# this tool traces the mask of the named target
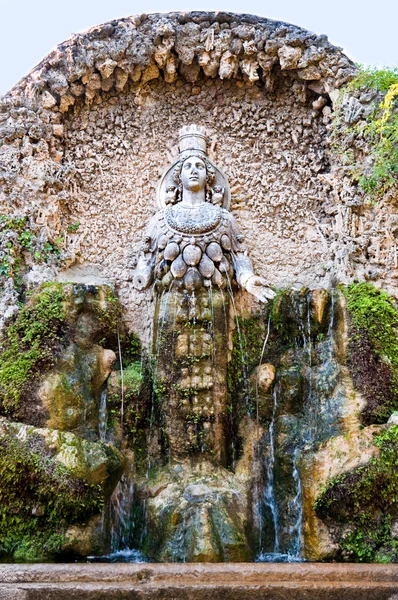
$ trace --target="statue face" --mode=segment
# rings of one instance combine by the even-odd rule
[[[199,191],[205,187],[207,176],[206,166],[203,160],[194,156],[186,159],[183,164],[181,171],[181,179],[184,190],[185,189],[193,191]]]

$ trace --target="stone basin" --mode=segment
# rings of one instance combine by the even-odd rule
[[[265,564],[232,563],[228,564],[127,564],[100,565],[72,564],[0,565],[0,600],[107,600],[111,599],[192,600],[325,600],[398,600],[398,566],[375,564]]]

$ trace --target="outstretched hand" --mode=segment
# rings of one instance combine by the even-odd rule
[[[269,299],[273,299],[275,296],[275,292],[268,287],[265,279],[261,277],[255,276],[250,277],[246,283],[245,288],[248,292],[255,296],[259,301],[266,303]]]

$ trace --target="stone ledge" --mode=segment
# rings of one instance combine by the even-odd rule
[[[182,600],[188,598],[192,600],[280,600],[285,597],[291,600],[330,600],[344,597],[345,600],[398,600],[398,565],[320,564],[266,564],[232,563],[228,564],[124,564],[102,565],[71,564],[63,565],[0,565],[0,600],[48,600],[85,599],[89,600],[124,599]]]

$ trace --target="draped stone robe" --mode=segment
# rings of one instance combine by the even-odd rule
[[[225,462],[227,433],[226,429],[228,405],[227,382],[229,304],[233,286],[253,274],[251,262],[246,254],[242,236],[238,232],[235,220],[230,212],[206,201],[202,205],[191,207],[179,203],[158,212],[150,222],[145,236],[144,247],[136,270],[142,288],[153,283],[157,295],[153,344],[155,388],[163,410],[171,457],[179,457],[200,452],[208,454],[221,463]]]

